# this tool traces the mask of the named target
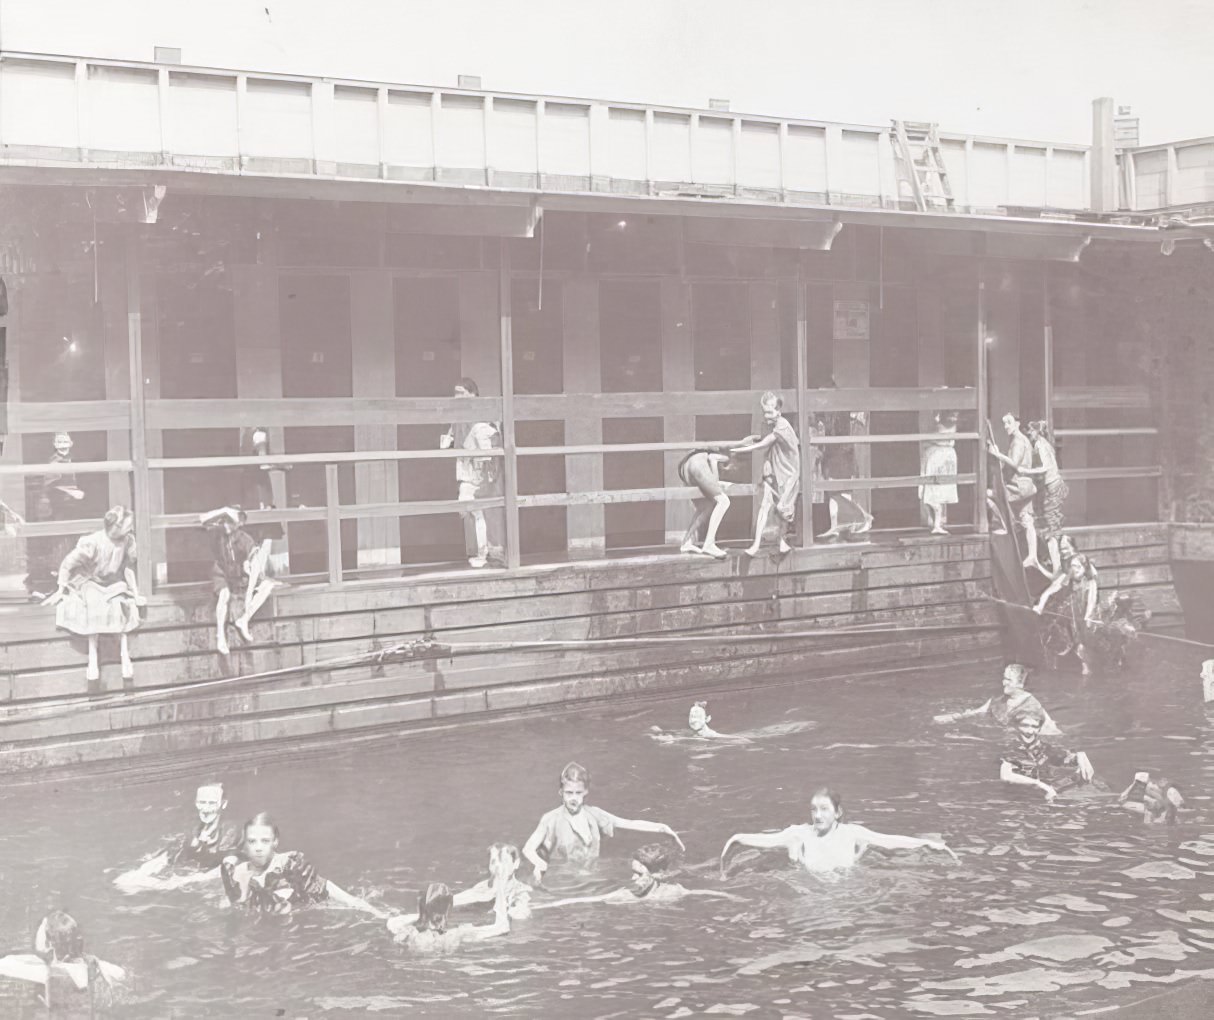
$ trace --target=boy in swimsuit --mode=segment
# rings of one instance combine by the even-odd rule
[[[117,877],[113,883],[123,891],[130,892],[152,888],[177,888],[212,878],[224,857],[239,848],[240,838],[237,826],[223,823],[222,814],[227,806],[222,783],[210,782],[198,787],[195,800],[197,823],[172,846],[152,856],[135,869]],[[158,878],[167,870],[189,873],[163,879]]]
[[[809,871],[820,872],[849,867],[856,863],[869,846],[891,849],[930,849],[944,851],[958,861],[956,854],[942,841],[913,837],[878,833],[858,824],[843,822],[842,796],[831,789],[823,788],[815,792],[811,800],[811,823],[795,824],[777,832],[739,833],[730,837],[721,853],[721,871],[724,878],[726,855],[735,844],[763,849],[785,849],[791,863],[800,865]]]
[[[279,830],[269,815],[262,812],[245,824],[243,838],[244,862],[235,855],[225,856],[220,867],[220,873],[230,904],[258,913],[285,914],[314,903],[332,901],[339,905],[365,911],[385,921],[387,914],[323,878],[300,851],[278,852]]]
[[[1059,736],[1061,731],[1033,694],[1024,689],[1029,672],[1028,668],[1015,662],[1005,667],[1002,676],[1002,692],[1000,696],[992,698],[976,708],[938,715],[933,718],[934,723],[945,724],[968,718],[985,716],[1002,726],[1008,726],[1015,713],[1031,708],[1041,712],[1046,720],[1041,733],[1047,736]]]
[[[693,500],[695,512],[679,550],[685,553],[701,553],[723,560],[728,554],[716,545],[716,536],[720,525],[731,503],[726,491],[730,483],[719,479],[720,466],[730,463],[732,458],[728,453],[707,449],[692,451],[678,465],[678,475],[684,485],[698,487],[701,496]],[[702,544],[699,537],[706,520],[707,528]],[[749,437],[744,443],[752,441],[758,437]]]
[[[628,886],[601,895],[569,898],[545,902],[534,906],[536,910],[577,904],[596,903],[627,904],[642,902],[665,904],[675,902],[689,896],[702,896],[740,901],[739,897],[723,891],[690,889],[668,879],[677,872],[673,853],[670,847],[660,844],[648,844],[635,851],[631,863],[631,880]]]
[[[531,887],[517,878],[517,872],[521,862],[520,852],[514,844],[496,843],[489,848],[489,878],[480,881],[470,888],[453,894],[451,907],[495,902],[500,892],[504,895],[508,915],[511,920],[525,920],[531,916]],[[392,934],[398,935],[410,925],[418,922],[419,914],[404,914],[388,918],[387,927]]]
[[[1094,770],[1086,753],[1069,750],[1043,740],[1041,735],[1045,719],[1044,711],[1030,707],[1015,712],[1012,723],[1015,734],[1000,760],[1000,777],[1002,781],[1015,785],[1033,786],[1041,790],[1049,803],[1060,792],[1078,784],[1092,782]]]
[[[579,863],[592,861],[599,856],[601,836],[612,836],[616,828],[670,835],[683,850],[683,844],[675,831],[663,823],[619,818],[602,809],[584,803],[590,784],[589,771],[576,763],[570,763],[562,770],[559,787],[563,805],[544,814],[523,848],[523,854],[532,865],[535,882],[541,883],[550,858],[557,852]]]

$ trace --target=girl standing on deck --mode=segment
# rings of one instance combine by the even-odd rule
[[[800,443],[793,428],[782,415],[783,398],[774,392],[766,391],[760,399],[764,422],[771,431],[761,439],[735,448],[729,452],[735,455],[765,450],[766,454],[763,470],[762,493],[756,519],[754,536],[751,546],[745,550],[748,556],[757,556],[770,513],[774,509],[779,517],[779,551],[786,554],[791,548],[786,539],[794,521],[800,485]]]
[[[936,431],[941,437],[926,444],[921,463],[921,474],[925,476],[945,476],[956,475],[958,465],[954,437],[957,431],[958,413],[954,411],[944,411],[935,416]],[[948,534],[945,526],[947,519],[947,506],[959,502],[956,482],[938,483],[924,483],[919,488],[920,499],[927,511],[932,534],[943,535]]]
[[[619,818],[602,809],[584,803],[591,782],[588,770],[572,761],[561,772],[559,789],[563,805],[544,814],[523,848],[523,854],[533,867],[535,882],[542,882],[550,858],[557,852],[581,864],[591,861],[599,856],[602,835],[613,836],[615,828],[670,835],[683,850],[683,844],[675,831],[663,823]]]
[[[811,801],[811,824],[794,824],[778,832],[741,833],[731,836],[722,850],[721,865],[724,876],[726,855],[734,844],[765,849],[785,849],[792,863],[799,864],[809,871],[821,872],[852,866],[870,845],[888,849],[930,849],[944,851],[957,860],[957,856],[944,842],[914,837],[878,833],[857,824],[844,822],[841,795],[827,787],[814,792]]]

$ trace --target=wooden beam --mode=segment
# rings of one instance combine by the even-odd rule
[[[518,507],[518,464],[516,438],[513,376],[512,303],[509,243],[502,239],[499,243],[499,304],[501,353],[500,362],[502,389],[502,435],[506,461],[503,473],[506,559],[509,569],[517,569],[521,563],[520,534]]]
[[[601,386],[599,319],[599,284],[597,279],[587,276],[577,276],[566,282],[561,290],[562,297],[564,389],[568,392],[598,392]],[[580,559],[602,556],[605,552],[605,516],[601,506],[587,505],[571,508],[567,515],[567,539],[569,552]],[[604,489],[604,467],[602,454],[594,453],[565,460],[566,487],[572,492],[594,492]],[[569,416],[565,419],[565,440],[573,446],[591,446],[603,443],[603,418],[587,411]]]
[[[802,528],[799,544],[803,547],[811,547],[814,541],[812,512],[815,484],[812,469],[815,454],[811,443],[810,412],[808,393],[808,307],[806,286],[799,261],[795,287],[796,343],[796,371],[797,403],[800,443],[800,468],[801,480],[800,497]]]
[[[328,578],[330,585],[340,586],[343,579],[339,479],[339,467],[335,464],[326,464],[325,469],[325,495],[326,503],[325,510]]]
[[[141,593],[152,594],[156,558],[152,538],[151,520],[153,511],[151,500],[148,460],[142,337],[142,320],[137,228],[127,226],[125,236],[125,262],[130,408],[130,449],[133,468],[133,507],[135,515],[135,535],[138,554],[136,577]]]
[[[989,457],[984,444],[991,438],[985,434],[989,413],[986,305],[984,263],[980,261],[978,265],[976,341],[977,346],[976,403],[977,430],[983,437],[979,442],[975,465],[977,491],[974,500],[974,526],[980,535],[988,532],[988,517],[986,505],[986,493],[989,487],[988,475]]]

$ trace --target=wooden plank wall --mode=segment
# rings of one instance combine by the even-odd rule
[[[113,648],[103,652],[102,683],[85,684],[83,649],[73,646],[45,610],[23,609],[7,617],[0,657],[0,772],[122,757],[191,751],[226,743],[312,737],[363,728],[416,726],[459,716],[525,710],[591,699],[772,682],[997,658],[1002,650],[996,612],[981,596],[991,590],[986,541],[972,536],[943,540],[914,539],[892,544],[797,551],[779,561],[735,556],[722,563],[665,556],[523,569],[509,574],[464,573],[348,586],[340,591],[304,587],[279,593],[265,619],[254,622],[254,646],[234,653],[232,665],[241,676],[310,663],[315,670],[267,680],[181,690],[183,685],[219,677],[209,596],[156,602],[131,642],[137,677],[124,693]],[[383,649],[429,632],[458,650],[450,659],[344,667],[335,661]],[[637,641],[616,646],[464,653],[466,643],[604,640]],[[862,625],[883,628],[875,633],[838,633]],[[655,638],[706,639],[652,643]]]

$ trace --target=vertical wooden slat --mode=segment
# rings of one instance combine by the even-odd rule
[[[989,455],[986,450],[986,424],[989,417],[989,409],[987,355],[987,335],[984,264],[980,262],[978,267],[976,340],[977,344],[977,377],[976,381],[977,413],[976,429],[982,437],[977,444],[979,448],[975,459],[976,489],[974,504],[974,525],[977,533],[984,534],[988,532],[988,521],[986,509],[986,492],[988,488]]]
[[[800,495],[802,522],[801,547],[808,547],[813,545],[813,522],[812,517],[813,495],[811,410],[809,404],[808,379],[808,318],[806,285],[799,265],[796,283],[796,367],[797,407],[801,445],[801,490]]]
[[[508,568],[517,569],[520,564],[520,537],[518,503],[518,461],[516,448],[513,381],[512,319],[510,253],[508,240],[502,237],[499,241],[499,299],[502,393],[502,434],[504,454],[504,508],[506,539],[506,559]]]
[[[142,347],[141,295],[140,289],[137,228],[128,226],[125,239],[125,260],[129,381],[130,391],[130,448],[133,467],[133,508],[135,515],[135,536],[139,552],[136,576],[141,594],[151,594],[154,563],[151,524],[152,512],[147,447],[145,393]]]
[[[1054,428],[1053,394],[1054,390],[1053,347],[1053,331],[1051,313],[1050,287],[1051,281],[1050,262],[1042,261],[1043,339],[1043,397],[1044,415],[1052,436]]]
[[[339,586],[342,582],[342,560],[339,479],[339,465],[330,463],[325,465],[325,487],[328,578],[330,585]]]

